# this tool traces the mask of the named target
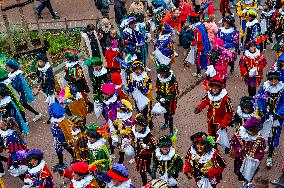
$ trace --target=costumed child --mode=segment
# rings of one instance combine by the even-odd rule
[[[163,1],[165,0],[152,0],[151,3],[153,7],[153,17],[151,21],[152,21],[151,28],[152,31],[154,31],[154,34],[155,38],[158,38],[158,36],[161,31],[162,25],[162,20],[165,16],[166,14],[169,9],[168,5]]]
[[[258,48],[257,50],[257,44],[255,41],[251,41],[246,45],[247,49],[245,51],[243,56],[240,60],[240,70],[242,78],[247,86],[248,86],[248,92],[249,96],[253,97],[256,93],[257,88],[260,84],[263,77],[263,70],[265,67],[267,63],[266,59],[262,54]]]
[[[11,96],[12,96],[8,88],[5,84],[1,83],[0,86],[0,115],[2,118],[6,118],[6,119],[10,117],[14,118],[18,125],[21,131],[22,132],[26,135],[28,135],[29,131],[28,127],[22,116],[21,112]]]
[[[190,22],[192,25],[194,33],[194,41],[192,42],[192,46],[196,46],[195,65],[196,63],[197,71],[192,74],[195,78],[197,75],[200,79],[202,76],[201,70],[206,68],[208,61],[206,55],[211,49],[210,41],[209,40],[207,31],[204,25],[200,23],[200,18],[198,14],[192,14],[190,17]]]
[[[169,65],[169,66],[175,62],[174,47],[174,42],[171,37],[173,32],[171,26],[167,23],[163,23],[160,34],[159,35],[157,41],[154,46],[154,52],[153,52],[155,60],[156,60],[156,64],[164,64]]]
[[[181,158],[176,152],[175,148],[172,145],[172,141],[170,136],[161,136],[158,141],[158,147],[155,151],[153,161],[152,174],[152,178],[155,179],[157,170],[158,170],[161,175],[161,177],[159,178],[166,180],[170,188],[177,188],[178,186],[178,181],[177,183],[178,175],[181,171],[182,173],[183,167],[183,162]]]
[[[245,33],[246,29],[246,24],[248,20],[247,13],[249,9],[257,9],[258,6],[257,1],[258,0],[240,0],[242,1],[238,1],[237,6],[237,13],[239,17],[240,21],[240,35],[241,41],[240,46],[242,46],[244,42]]]
[[[271,70],[278,71],[280,72],[281,76],[281,80],[283,83],[284,79],[284,53],[282,53],[279,57],[277,62],[271,67]]]
[[[79,116],[73,116],[68,120],[72,130],[71,132],[72,138],[69,142],[73,150],[74,156],[74,161],[78,161],[77,162],[81,161],[88,162],[89,160],[89,156],[90,152],[87,144],[88,142],[88,141],[85,130],[85,122],[83,118]]]
[[[214,138],[209,136],[203,132],[198,132],[191,136],[190,139],[192,141],[192,145],[189,149],[185,158],[184,174],[190,179],[194,177],[197,187],[201,188],[206,187],[210,187],[215,188],[222,178],[222,174],[225,168],[226,168],[226,164],[224,160],[218,151],[218,150],[214,149]]]
[[[124,160],[125,150],[125,148],[129,146],[131,142],[130,140],[132,124],[132,113],[133,109],[131,104],[128,100],[122,99],[117,107],[117,119],[112,122],[114,123],[109,125],[113,145],[117,145],[119,149],[119,158],[118,163],[123,164]]]
[[[226,128],[229,124],[230,123],[233,116],[234,111],[231,99],[228,95],[227,91],[224,87],[224,83],[222,79],[215,77],[217,78],[212,78],[209,83],[210,90],[207,93],[203,98],[200,104],[195,108],[194,113],[197,114],[199,113],[208,106],[207,115],[208,131],[209,135],[215,137],[216,139],[216,134],[219,128],[222,129],[226,129]]]
[[[120,101],[123,99],[128,99],[127,90],[126,86],[123,83],[122,78],[120,73],[116,72],[112,73],[111,74],[110,79],[111,81],[115,86],[116,91],[119,102]]]
[[[71,170],[67,169],[59,169],[58,171],[62,176],[67,178],[71,180],[70,184],[70,188],[99,188],[99,186],[95,179],[94,174],[93,176],[93,171],[95,171],[97,167],[95,166],[91,168],[89,168],[89,166],[87,162],[83,161],[79,162],[76,162],[72,164],[71,165]]]
[[[64,164],[63,157],[63,151],[65,150],[71,154],[72,158],[74,158],[74,153],[72,149],[68,144],[72,139],[71,130],[68,120],[65,116],[65,111],[63,107],[58,103],[54,103],[49,106],[48,112],[51,117],[51,133],[53,137],[55,150],[58,158],[58,164],[54,166],[54,169],[62,168],[66,167],[66,164]]]
[[[281,35],[283,35],[284,29],[284,3],[280,2],[282,3],[279,3],[279,7],[281,4],[281,8],[277,9],[274,14],[273,13],[272,19],[275,23],[274,27],[275,26],[273,30],[274,30],[275,34],[276,41],[280,42],[281,38],[282,38]]]
[[[235,23],[235,19],[230,15],[223,17],[222,22],[223,22],[222,27],[219,28],[217,32],[216,37],[217,37],[222,39],[224,43],[224,48],[225,48],[231,52],[233,56],[229,61],[230,71],[232,74],[234,71],[234,63],[237,59],[237,55],[239,54],[239,33],[236,29]]]
[[[261,136],[260,131],[262,129],[261,120],[255,117],[252,117],[246,121],[244,125],[240,127],[239,132],[238,130],[230,140],[231,150],[231,154],[234,159],[234,172],[238,177],[238,181],[244,181],[244,187],[248,187],[254,176],[258,170],[260,162],[264,157],[265,152],[264,151],[266,146],[265,139]],[[247,165],[250,163],[252,165]]]
[[[220,38],[214,38],[212,42],[212,49],[207,55],[208,60],[208,64],[206,72],[206,78],[204,81],[205,89],[208,90],[208,84],[211,78],[217,77],[221,79],[223,79],[224,84],[226,84],[226,80],[228,75],[227,72],[228,67],[228,63],[232,57],[232,53],[225,48],[224,47],[224,43],[222,39]]]
[[[96,57],[92,57],[94,58],[91,58],[84,60],[84,66],[88,66],[88,67],[92,66],[93,68],[93,74],[90,79],[91,79],[93,88],[93,100],[98,102],[101,103],[102,103],[103,99],[101,88],[102,85],[108,81],[108,73],[107,69],[103,66],[103,62],[100,58]]]
[[[114,163],[111,168],[107,173],[107,174],[110,179],[109,184],[108,182],[106,188],[135,188],[135,187],[132,183],[130,178],[129,180],[129,174],[127,168],[122,164]]]
[[[67,86],[65,90],[65,97],[66,99],[64,103],[65,105],[65,114],[69,116],[78,116],[83,118],[84,122],[84,127],[86,123],[86,119],[88,111],[88,107],[80,92],[78,92],[78,90],[75,85],[69,85],[71,86]]]
[[[36,95],[38,94],[41,89],[47,98],[46,101],[48,104],[49,105],[55,102],[56,101],[55,92],[55,79],[52,68],[49,63],[47,57],[46,57],[42,54],[37,54],[36,59],[38,66],[36,74],[40,84],[39,85],[35,94]],[[50,123],[50,117],[47,123]]]
[[[279,146],[280,138],[283,124],[284,108],[284,85],[282,81],[281,82],[281,77],[280,72],[276,71],[270,71],[266,74],[267,78],[267,81],[263,83],[258,92],[257,102],[258,104],[258,112],[259,116],[263,119],[265,126],[270,120],[270,126],[272,126],[270,134],[268,138],[268,157],[266,161],[266,166],[270,168],[273,164],[272,155],[273,157],[274,148]]]
[[[245,51],[246,49],[246,45],[251,41],[257,41],[257,39],[261,34],[261,30],[260,25],[257,18],[258,14],[256,10],[254,9],[249,9],[246,13],[248,20],[246,23],[245,38],[244,43]],[[262,44],[261,46],[260,44],[260,52],[262,52],[263,48]]]
[[[53,182],[53,176],[48,167],[44,159],[44,155],[42,151],[41,150],[33,149],[28,152],[25,159],[29,168],[28,169],[27,173],[24,180],[25,184],[22,188],[48,188],[52,188],[54,187]]]
[[[119,106],[119,102],[117,98],[117,96],[115,92],[115,85],[111,83],[107,83],[102,85],[101,89],[103,93],[103,99],[104,97],[103,105],[103,109],[102,114],[104,118],[109,125],[110,128],[115,120],[117,119],[117,107]],[[112,143],[112,139],[108,137],[108,141],[110,146],[110,151],[112,159],[116,158],[115,157],[114,152],[114,147]]]
[[[157,143],[155,138],[151,132],[147,121],[141,114],[137,114],[133,121],[132,134],[133,132],[133,144],[135,152],[136,169],[140,174],[142,181],[142,185],[146,185],[147,183],[147,173],[151,174],[151,170],[150,167],[152,159],[152,156],[156,148]]]
[[[104,188],[105,187],[105,183],[101,180],[98,178],[101,173],[106,172],[109,170],[111,163],[110,155],[108,149],[106,145],[106,139],[101,135],[105,135],[104,130],[101,130],[100,126],[94,125],[90,125],[88,128],[86,133],[88,138],[88,147],[90,151],[90,158],[89,163],[90,167],[97,166],[98,168],[97,175],[95,178],[100,188]]]
[[[23,182],[24,180],[25,174],[28,168],[26,163],[25,160],[17,153],[24,153],[28,151],[28,147],[24,140],[21,136],[22,136],[21,131],[20,131],[16,122],[13,118],[9,117],[10,118],[4,118],[2,117],[0,121],[0,127],[1,131],[0,132],[1,139],[3,143],[2,148],[7,150],[8,154],[7,166],[10,174],[15,177],[19,177]]]
[[[253,97],[247,96],[245,96],[241,98],[239,106],[238,105],[237,110],[236,112],[232,118],[232,122],[230,123],[230,127],[231,126],[235,127],[237,131],[239,130],[240,126],[243,126],[244,124],[249,118],[254,117],[255,117],[255,101]]]
[[[272,2],[269,1],[264,4],[264,9],[262,10],[261,17],[260,25],[261,29],[261,34],[263,35],[267,35],[268,39],[268,40],[264,42],[264,51],[266,48],[266,44],[269,43],[270,43],[271,47],[272,50],[273,46],[273,31],[274,23],[272,18],[275,11],[274,7]]]
[[[158,74],[156,84],[156,94],[157,94],[156,98],[167,111],[164,115],[165,123],[161,128],[161,129],[165,129],[169,128],[170,130],[170,134],[173,134],[173,124],[174,126],[173,120],[173,116],[175,113],[177,106],[177,97],[179,93],[178,84],[175,76],[173,72],[168,66],[161,64],[158,68]]]
[[[20,102],[24,108],[32,112],[35,116],[33,119],[34,123],[35,122],[41,119],[42,115],[42,114],[37,111],[31,106],[30,105],[35,99],[35,98],[26,80],[23,75],[23,73],[20,69],[20,64],[15,60],[10,60],[6,62],[5,63],[7,72],[9,72],[8,76],[12,86],[17,92],[20,96]]]
[[[149,126],[152,127],[152,116],[151,114],[153,97],[152,94],[153,87],[152,85],[152,81],[145,70],[145,68],[144,64],[140,61],[134,61],[132,64],[131,68],[132,74],[131,72],[128,84],[128,92],[132,94],[132,95],[135,100],[135,104],[137,109],[139,113],[142,113],[149,123]],[[145,100],[146,100],[147,97],[148,104],[147,102],[146,106],[139,106],[136,104],[139,104],[139,100],[144,100],[142,97],[140,97],[133,95],[137,93],[144,95]]]

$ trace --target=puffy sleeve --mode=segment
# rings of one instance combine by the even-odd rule
[[[212,178],[222,176],[220,175],[224,172],[223,171],[226,167],[226,163],[222,157],[220,155],[218,151],[215,151],[214,158],[213,157],[213,162],[214,166],[208,171],[207,175],[210,179]]]
[[[241,58],[240,61],[240,71],[242,76],[246,76],[248,74],[248,70],[247,66],[246,62],[247,64],[245,56]]]
[[[223,118],[222,123],[221,122],[220,126],[225,127],[227,127],[231,121],[233,116],[234,111],[232,103],[230,98],[229,96],[225,102],[225,110],[226,108],[225,114]]]
[[[198,106],[197,105],[197,109],[202,110],[205,108],[206,108],[207,104],[208,106],[210,102],[210,98],[209,100],[208,95],[207,93],[202,99],[202,100]]]
[[[190,176],[193,172],[193,165],[192,167],[190,160],[191,162],[191,156],[190,149],[191,149],[190,147],[185,157],[185,161],[184,164],[185,164],[184,166],[183,173],[187,175],[188,174],[190,174]]]

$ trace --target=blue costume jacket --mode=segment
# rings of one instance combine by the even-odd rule
[[[41,87],[43,91],[47,96],[49,95],[53,95],[55,90],[55,84],[54,75],[52,69],[49,64],[48,61],[46,65],[46,66],[42,68],[38,68],[37,73],[38,78],[41,83]]]

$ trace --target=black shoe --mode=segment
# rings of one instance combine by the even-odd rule
[[[52,19],[60,19],[60,17],[56,15],[55,17],[54,15]]]
[[[231,67],[230,70],[231,75],[234,71],[234,67]]]
[[[45,123],[50,124],[51,124],[51,120],[49,118],[47,122]]]
[[[160,126],[160,130],[164,130],[168,128],[169,128],[169,124],[167,124],[165,123],[161,128]]]
[[[38,19],[43,19],[43,18],[39,13],[37,16]]]

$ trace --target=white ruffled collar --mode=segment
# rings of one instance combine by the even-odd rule
[[[11,99],[11,97],[9,96],[5,96],[4,98],[0,100],[0,106],[1,108],[5,106],[9,103],[10,103]]]
[[[81,131],[80,127],[79,129],[78,127],[76,131],[71,130],[71,135],[73,136],[77,136]]]
[[[172,73],[166,78],[161,77],[159,73],[158,75],[158,79],[161,81],[159,82],[165,83],[170,81],[171,80],[173,75],[173,71],[171,69],[170,73]]]
[[[51,123],[58,123],[64,120],[65,118],[65,116],[64,116],[60,118],[56,118],[52,117],[50,120]]]
[[[246,4],[250,4],[255,0],[244,0],[243,2]]]
[[[277,83],[278,84],[274,86],[270,85],[270,81],[266,81],[265,83],[264,81],[263,87],[266,92],[272,93],[276,93],[283,89],[284,87],[284,85],[282,81],[280,81]]]
[[[160,34],[158,40],[167,40],[170,36],[171,38],[171,34],[162,34],[161,36]]]
[[[142,139],[140,138],[145,138],[150,132],[150,128],[148,127],[146,127],[146,129],[144,133],[140,133],[135,130],[135,126],[133,126],[132,129],[133,135],[134,133],[135,138]]]
[[[255,20],[249,21],[246,23],[246,27],[250,27],[256,24],[257,22],[258,24],[258,20],[257,19],[253,19]]]
[[[8,77],[7,79],[0,82],[1,83],[5,84],[6,85],[10,84],[11,82],[11,81]]]
[[[12,80],[18,75],[24,73],[20,70],[16,70],[15,72],[11,73],[8,74],[9,79]]]
[[[221,32],[227,34],[231,33],[235,30],[233,29],[235,28],[231,27],[227,29],[224,27],[220,27]]]
[[[122,182],[122,184],[118,186],[113,185],[113,184],[112,180],[110,183],[108,183],[107,187],[110,188],[130,188],[131,186],[131,180],[126,181]]]
[[[195,160],[197,157],[198,155],[198,163],[201,164],[205,164],[210,160],[211,160],[214,154],[215,150],[213,147],[209,152],[206,153],[202,156],[201,157],[191,145],[191,151],[190,151],[192,159]]]
[[[117,112],[117,119],[125,121],[126,120],[130,119],[132,116],[132,112],[125,113],[121,112]]]
[[[170,152],[169,150],[168,154],[164,155],[161,151],[160,148],[157,148],[155,151],[156,156],[159,161],[168,161],[172,159],[174,157],[175,153],[175,149],[172,147],[170,147]]]
[[[89,184],[90,186],[90,184],[94,178],[94,176],[90,174],[89,174],[82,179],[78,181],[73,179],[71,180],[73,185],[73,188],[86,188]]]
[[[76,61],[73,62],[74,61],[72,61],[70,62],[66,62],[66,66],[67,68],[71,68],[80,62]]]
[[[245,55],[251,59],[254,59],[260,56],[260,50],[259,49],[255,49],[257,50],[253,53],[248,50],[245,51]]]
[[[208,98],[212,101],[214,102],[219,101],[226,95],[227,95],[227,90],[223,88],[220,93],[216,96],[215,96],[210,93],[210,91],[208,91]]]
[[[104,67],[102,67],[101,70],[97,71],[95,69],[93,73],[95,77],[98,77],[103,75],[107,73],[107,69]]]
[[[48,62],[46,62],[45,66],[41,68],[39,67],[38,66],[38,70],[44,73],[48,70],[49,67],[50,69],[50,63]]]
[[[4,131],[2,130],[0,130],[0,134],[2,138],[5,138],[12,135],[14,131],[15,130],[9,129],[8,129]]]
[[[43,170],[43,169],[45,165],[45,161],[43,160],[41,160],[41,161],[37,166],[32,168],[28,168],[29,175],[30,174],[36,174],[42,170]]]
[[[107,100],[102,101],[107,105],[111,105],[109,104],[113,103],[117,101],[117,97],[118,96],[114,95],[112,97]]]
[[[138,77],[137,75],[134,71],[132,74],[132,76],[133,80],[139,82],[143,80],[147,77],[147,74],[144,70]]]
[[[248,133],[246,129],[242,126],[240,126],[239,133],[241,138],[246,141],[253,141],[257,140],[257,139],[260,135],[260,130],[257,135],[253,136],[249,134]]]
[[[264,10],[263,9],[262,14],[264,14],[264,16],[271,16],[274,12],[276,10],[273,9],[267,12]]]
[[[249,114],[246,113],[242,111],[241,107],[239,105],[237,109],[237,114],[242,118],[248,119],[254,116],[254,112]]]
[[[100,149],[106,142],[107,141],[103,138],[100,138],[100,139],[93,143],[88,142],[87,144],[89,149],[96,150]]]

